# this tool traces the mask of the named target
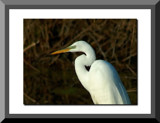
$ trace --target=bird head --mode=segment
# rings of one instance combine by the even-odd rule
[[[84,41],[78,41],[74,43],[68,47],[57,51],[51,53],[51,55],[63,53],[68,52],[77,52],[82,51],[82,50],[84,46],[84,44],[89,44]]]

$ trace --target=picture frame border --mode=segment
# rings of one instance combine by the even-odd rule
[[[2,121],[9,118],[138,118],[151,119],[155,120],[160,121],[160,109],[158,104],[160,104],[159,97],[158,99],[158,95],[160,89],[160,85],[158,79],[159,79],[158,74],[160,71],[154,68],[159,68],[156,63],[159,63],[158,56],[156,53],[160,48],[158,48],[158,39],[160,39],[158,32],[160,32],[159,26],[160,29],[160,25],[159,23],[160,21],[159,17],[160,13],[160,4],[159,0],[136,0],[132,1],[124,0],[119,0],[115,3],[113,3],[114,1],[113,0],[105,1],[100,0],[100,1],[93,0],[91,4],[90,2],[92,1],[86,0],[82,0],[81,3],[76,3],[76,1],[72,0],[54,0],[56,1],[42,0],[25,0],[3,0],[1,1],[0,2],[0,14],[2,15],[2,19],[0,22],[0,39],[2,40],[0,46],[0,55],[2,59],[0,63],[0,67],[2,68],[0,71],[1,72],[0,77],[0,96],[2,100],[1,102],[0,100],[0,109],[2,109],[0,112],[0,121]],[[151,114],[9,114],[9,10],[12,9],[151,9]]]

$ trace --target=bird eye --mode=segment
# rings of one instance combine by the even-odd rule
[[[71,48],[75,49],[76,47],[76,45],[75,45]]]
[[[71,49],[75,49],[76,47],[76,45],[68,47]]]

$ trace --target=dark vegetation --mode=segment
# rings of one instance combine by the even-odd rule
[[[74,42],[80,40],[84,40],[88,42],[94,48],[96,53],[97,59],[103,59],[109,61],[116,68],[125,87],[129,95],[132,104],[137,104],[137,50],[137,19],[24,19],[24,104],[28,105],[45,104],[45,105],[52,104],[93,104],[90,96],[88,92],[83,88],[76,75],[74,67],[74,61],[77,56],[82,53],[68,53],[51,56],[49,56],[50,51],[55,51],[64,48],[68,46]]]

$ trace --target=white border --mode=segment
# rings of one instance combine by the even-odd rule
[[[111,114],[151,114],[151,9],[126,9],[125,10],[121,9],[100,9],[96,10],[92,9],[80,9],[82,10],[77,9],[73,10],[67,9],[53,9],[55,10],[49,9],[45,10],[35,9],[34,10],[28,9],[10,9],[9,14],[9,60],[10,58],[9,64],[10,68],[9,69],[9,113],[12,114],[65,114],[63,113],[70,114]],[[65,18],[85,18],[90,19],[88,18],[119,19],[138,19],[138,105],[136,106],[77,106],[27,106],[23,105],[23,18],[43,18],[45,19],[50,18],[56,19],[55,18],[67,19]]]

